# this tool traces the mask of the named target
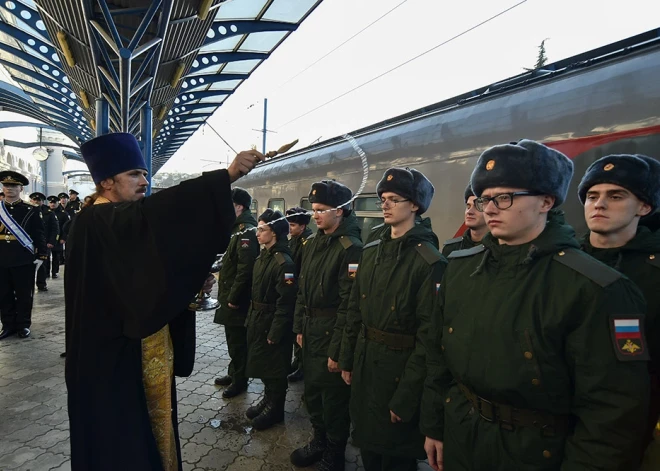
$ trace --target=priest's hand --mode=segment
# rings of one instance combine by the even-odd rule
[[[255,150],[241,151],[229,166],[227,170],[228,171],[231,183],[233,183],[241,177],[248,174],[259,162],[265,161],[266,157],[261,153]]]

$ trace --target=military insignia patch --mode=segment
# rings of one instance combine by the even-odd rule
[[[614,164],[610,163],[609,163],[605,165],[603,169],[605,171],[610,171],[614,168]]]
[[[495,165],[495,160],[489,160],[486,165],[486,170],[489,171],[493,169]]]
[[[285,273],[284,277],[285,281],[286,284],[289,285],[293,284],[294,280],[294,275],[291,273]]]
[[[436,295],[438,294],[441,286],[441,283],[435,283],[435,291]]]
[[[358,267],[358,264],[349,264],[348,267],[348,271],[349,277],[354,278],[355,278]]]
[[[250,244],[250,239],[241,239],[241,248],[249,248]]]
[[[625,361],[638,360],[649,360],[649,355],[643,330],[643,322],[638,318],[615,318],[611,318],[611,329],[615,348],[615,352],[619,360]]]
[[[312,195],[316,195],[317,191],[315,188],[312,192]]]
[[[392,176],[391,174],[387,176],[387,181],[392,181],[393,179],[393,174]]]

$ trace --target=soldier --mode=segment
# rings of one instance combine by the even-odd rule
[[[52,250],[52,262],[51,275],[53,279],[58,278],[60,262],[61,262],[65,239],[64,234],[64,225],[70,221],[70,217],[60,204],[57,196],[52,195],[48,197],[49,205],[50,209],[57,219],[59,228],[59,235],[57,245],[56,243]]]
[[[79,193],[72,189],[69,192],[70,197],[65,209],[70,215],[72,217],[82,209],[82,204],[78,197]]]
[[[349,433],[350,424],[349,411],[350,388],[342,380],[338,363],[347,305],[362,247],[357,219],[347,203],[352,199],[351,189],[335,181],[324,180],[313,184],[309,195],[318,231],[307,239],[304,249],[295,314],[294,327],[298,344],[303,348],[303,362],[305,382],[304,399],[314,431],[314,436],[310,443],[294,451],[291,455],[291,463],[299,467],[307,467],[320,460],[317,469],[322,471],[343,470],[345,462],[345,448]]]
[[[649,343],[651,387],[651,405],[644,446],[650,444],[660,414],[660,308],[660,234],[639,223],[660,207],[660,161],[641,155],[609,155],[594,162],[587,170],[578,187],[579,197],[584,206],[585,218],[590,231],[581,241],[583,250],[602,262],[621,272],[635,282],[644,294],[647,303],[646,332]]]
[[[289,224],[281,212],[268,209],[258,218],[257,238],[263,248],[254,265],[251,306],[248,313],[247,324],[248,356],[246,372],[248,377],[261,379],[265,387],[264,397],[257,405],[249,408],[245,414],[252,422],[253,427],[258,430],[265,430],[284,420],[284,408],[288,383],[287,376],[291,358],[293,331],[293,317],[296,299],[297,287],[295,267],[287,239]]]
[[[464,223],[467,228],[461,237],[450,239],[444,242],[442,253],[447,258],[452,251],[471,248],[480,244],[482,239],[489,230],[485,222],[483,213],[477,210],[474,205],[474,201],[476,197],[472,191],[470,184],[465,188],[464,197],[466,206]]]
[[[50,259],[52,250],[59,244],[59,236],[60,228],[56,216],[44,203],[46,197],[43,193],[35,192],[30,195],[30,200],[41,210],[44,226],[47,251],[47,258],[37,271],[36,281],[37,289],[42,292],[48,291],[46,280],[50,273]]]
[[[61,255],[60,264],[65,265],[66,245],[65,247],[66,238],[68,231],[68,224],[66,224],[61,227],[61,234],[60,241],[63,249]],[[62,192],[57,195],[59,199],[61,208],[66,212],[70,220],[74,219],[73,218],[73,214],[69,211],[66,210],[69,198],[67,193]]]
[[[416,471],[418,459],[424,459],[424,437],[419,431],[419,412],[426,369],[424,347],[433,309],[433,304],[447,261],[439,251],[431,230],[423,224],[416,224],[414,220],[428,210],[435,188],[424,175],[415,169],[389,168],[376,188],[387,228],[380,238],[364,246],[350,300],[339,362],[343,378],[351,387],[350,413],[353,424],[353,443],[360,448],[365,471]]]
[[[644,331],[645,303],[641,292],[629,279],[581,251],[573,231],[556,208],[564,202],[573,173],[573,163],[561,153],[529,139],[490,148],[481,155],[470,179],[477,209],[484,212],[490,232],[481,240],[483,245],[452,252],[441,286],[427,346],[427,377],[422,401],[421,430],[427,437],[425,445],[430,465],[435,469],[458,470],[614,470],[637,469],[648,408],[649,380],[647,368],[648,354]]]
[[[296,276],[299,275],[302,263],[302,247],[306,244],[308,237],[312,235],[312,231],[308,226],[311,219],[311,215],[306,213],[305,209],[300,207],[295,207],[286,211],[287,217],[289,221],[290,235],[289,245],[296,268]],[[296,382],[302,380],[304,376],[302,365],[302,349],[294,339],[294,359],[291,365],[291,373],[288,377],[289,382]]]
[[[0,340],[16,334],[21,338],[30,337],[31,315],[34,290],[36,265],[40,265],[39,261],[45,261],[47,252],[42,212],[21,200],[20,194],[29,181],[25,176],[13,171],[2,171],[0,175],[0,183],[2,183],[5,199],[0,205],[0,317],[3,325],[0,334]]]
[[[259,254],[259,246],[255,233],[257,222],[251,214],[250,209],[252,199],[248,192],[241,188],[235,188],[231,191],[236,217],[232,232],[232,238],[222,260],[222,266],[219,276],[219,296],[220,307],[216,312],[214,322],[225,326],[225,332],[229,355],[231,359],[227,375],[215,379],[215,385],[228,386],[223,392],[222,396],[227,399],[236,396],[247,390],[247,379],[245,371],[247,359],[247,331],[245,324],[250,302],[252,278],[255,259]]]

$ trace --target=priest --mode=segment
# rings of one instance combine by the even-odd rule
[[[67,268],[65,272],[65,297],[67,324],[66,375],[73,470],[176,471],[182,469],[177,423],[175,376],[185,376],[191,373],[194,360],[194,314],[186,308],[202,286],[217,255],[226,249],[235,217],[230,185],[265,158],[255,150],[241,152],[227,169],[210,172],[145,198],[148,184],[146,166],[137,141],[131,133],[113,133],[92,139],[81,146],[81,152],[96,185],[97,197],[94,204],[78,213],[67,238]]]

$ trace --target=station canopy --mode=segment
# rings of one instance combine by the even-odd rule
[[[139,138],[146,156],[151,155],[152,174],[156,173],[178,149],[254,71],[308,16],[323,0],[0,0],[0,62],[9,73],[15,84],[0,83],[0,104],[5,110],[17,112],[41,121],[59,130],[79,145],[97,135],[109,132],[131,132]]]

